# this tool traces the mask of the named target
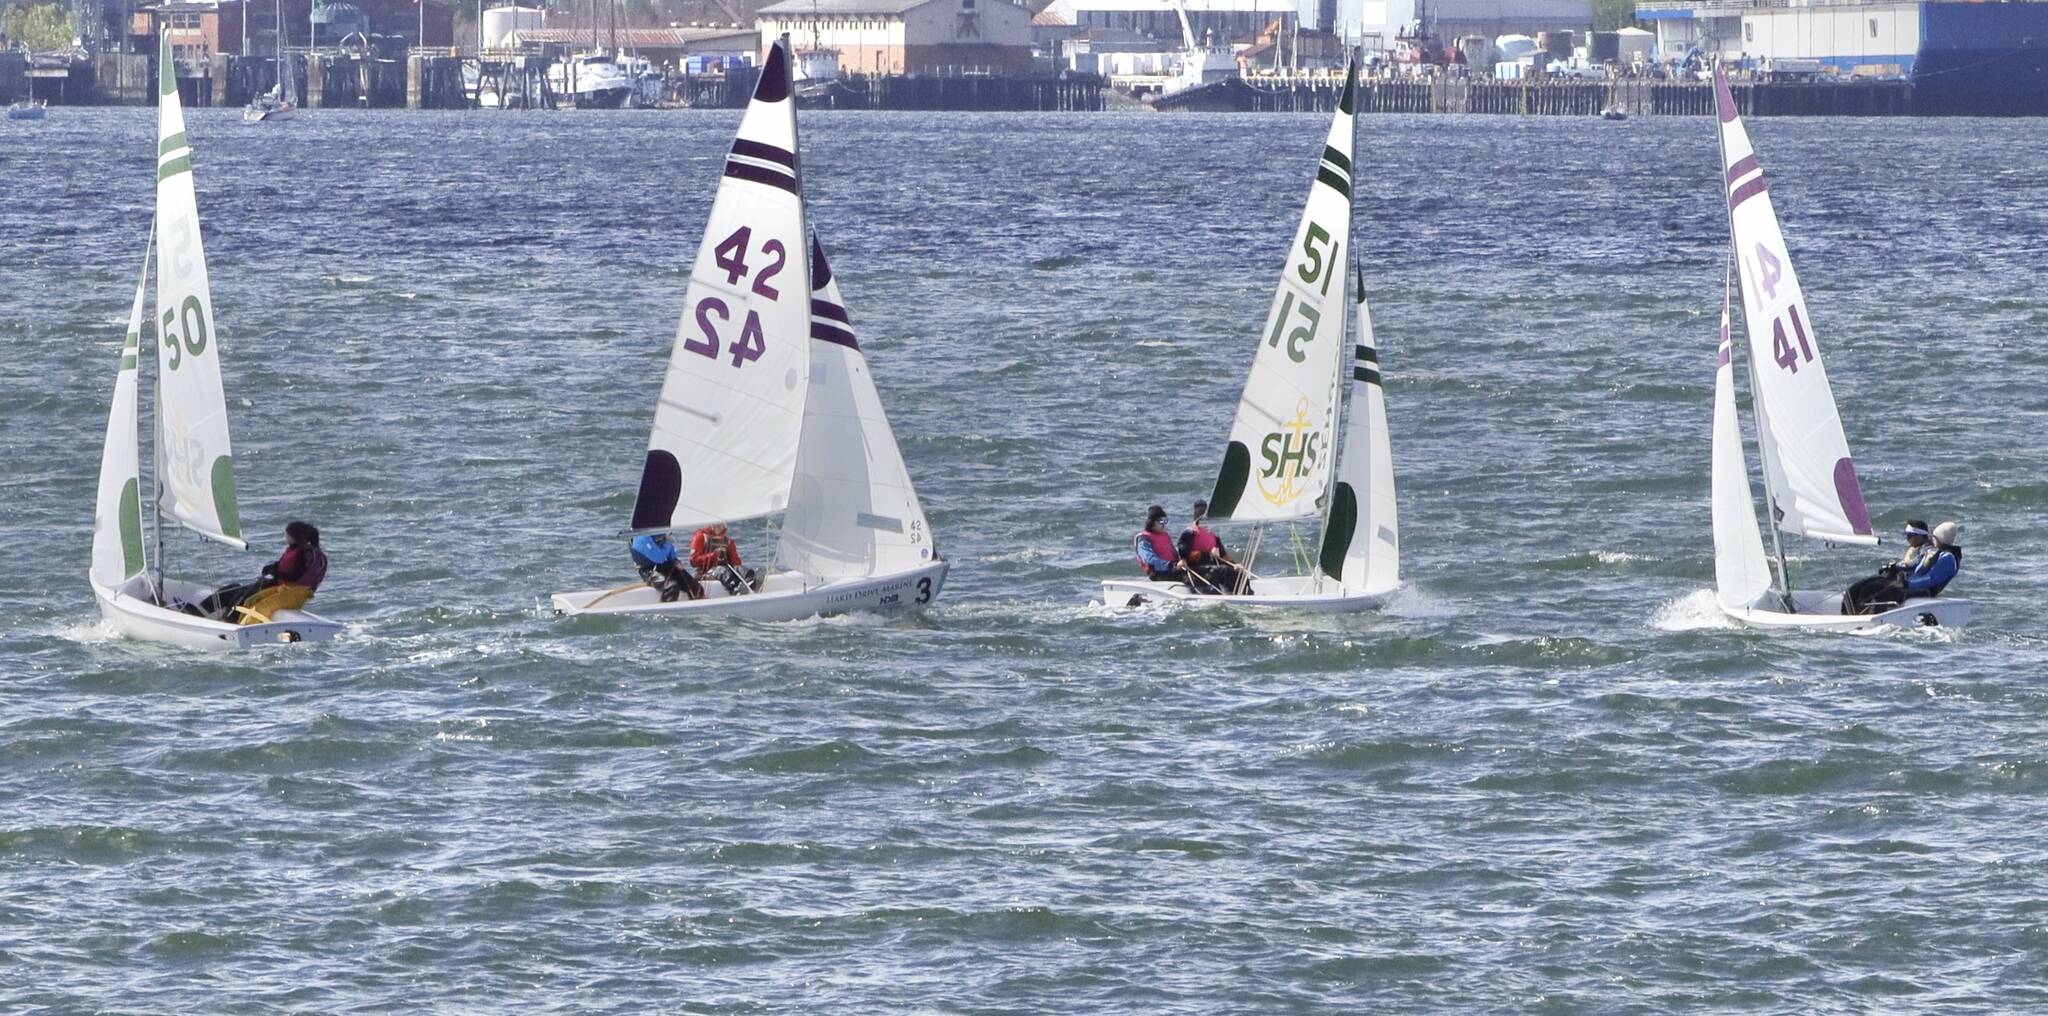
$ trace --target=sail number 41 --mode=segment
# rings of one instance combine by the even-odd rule
[[[720,338],[717,328],[731,321],[731,310],[724,300],[714,296],[700,300],[693,315],[702,336],[684,338],[683,349],[715,360],[719,356]],[[717,269],[726,273],[728,285],[739,285],[751,272],[747,257],[752,228],[742,226],[715,247],[713,260]],[[759,359],[765,351],[765,340],[758,312],[749,308],[738,337],[726,348],[733,367],[738,368],[751,361]],[[750,291],[774,301],[779,298],[779,290],[769,283],[786,265],[787,251],[780,239],[770,239],[760,248],[760,254],[768,260],[753,277]]]
[[[1784,315],[1773,321],[1773,360],[1782,369],[1796,373],[1802,363],[1811,363],[1816,357],[1805,328],[1798,303],[1794,302],[1785,308]],[[1755,245],[1755,270],[1758,283],[1764,291],[1767,299],[1776,300],[1776,287],[1783,275],[1783,264],[1766,245],[1759,243]],[[1791,336],[1787,332],[1788,319],[1791,327]],[[1793,343],[1795,337],[1797,342],[1796,349]]]

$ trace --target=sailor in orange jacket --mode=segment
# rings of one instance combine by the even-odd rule
[[[715,577],[728,592],[735,595],[758,590],[758,577],[753,569],[745,569],[736,543],[731,539],[727,526],[721,522],[697,530],[692,536],[690,562],[699,577]]]

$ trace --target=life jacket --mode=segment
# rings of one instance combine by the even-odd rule
[[[328,563],[324,554],[317,546],[306,545],[289,548],[280,558],[278,564],[278,578],[281,583],[306,587],[309,592],[317,588],[324,579]],[[286,558],[295,569],[294,574],[285,574]]]
[[[1192,526],[1182,534],[1187,538],[1192,552],[1211,556],[1220,546],[1220,541],[1214,532],[1198,526]]]
[[[1151,567],[1138,552],[1139,541],[1149,542],[1154,553],[1162,560],[1171,565],[1177,558],[1177,552],[1171,539],[1165,533],[1156,533],[1147,528],[1134,536],[1134,557],[1141,569],[1149,575],[1152,571]]]
[[[1962,558],[1962,547],[1943,547],[1934,549],[1934,553],[1929,555],[1924,558],[1930,571],[1940,554],[1945,553],[1952,555],[1956,566],[1956,572],[1950,579],[1938,585],[1930,586],[1925,594],[1930,597],[1938,596],[1960,573]]]

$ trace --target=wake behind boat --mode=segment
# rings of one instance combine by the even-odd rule
[[[1876,545],[1876,539],[1806,305],[1758,162],[1722,72],[1717,67],[1714,80],[1731,240],[1731,264],[1725,278],[1717,362],[1712,445],[1712,505],[1717,605],[1736,623],[1759,628],[1851,631],[1924,626],[1958,627],[1969,621],[1970,603],[1940,596],[1909,597],[1873,613],[1843,613],[1843,593],[1794,591],[1782,544],[1783,534],[1803,535],[1836,544]],[[1774,554],[1767,558],[1756,516],[1734,390],[1730,308],[1736,271],[1741,275],[1752,403]]]
[[[1350,361],[1350,415],[1339,435],[1346,309],[1357,65],[1353,62],[1282,277],[1274,295],[1208,505],[1212,520],[1253,523],[1250,551],[1237,578],[1212,581],[1171,570],[1160,577],[1104,580],[1104,603],[1121,606],[1157,601],[1323,612],[1357,612],[1382,605],[1399,586],[1398,522],[1382,381],[1362,276],[1356,280],[1356,338]],[[1269,576],[1254,573],[1265,524],[1322,523],[1318,549],[1301,574]]]
[[[698,583],[629,584],[610,589],[556,593],[551,601],[562,614],[661,614],[788,620],[854,611],[918,609],[938,597],[949,566],[938,554],[822,246],[807,226],[800,180],[790,56],[786,38],[773,45],[730,152],[685,294],[685,308],[657,407],[629,529],[636,534],[667,533],[780,514],[783,522],[774,561],[758,582],[705,583],[702,599],[683,599],[675,590]]]
[[[159,61],[159,153],[156,223],[133,301],[106,434],[98,488],[89,579],[104,618],[120,633],[138,639],[213,648],[329,639],[340,631],[340,625],[299,608],[305,598],[253,597],[230,619],[196,616],[179,608],[220,592],[216,587],[164,576],[164,519],[213,541],[244,550],[219,357],[220,338],[201,238],[188,141],[166,32]],[[138,437],[140,351],[152,249],[157,270],[155,300],[158,311],[155,388],[153,550],[144,541]]]

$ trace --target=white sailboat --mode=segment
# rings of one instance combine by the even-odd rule
[[[1255,571],[1264,524],[1322,523],[1317,553],[1303,556],[1301,575],[1257,575],[1249,593],[1203,594],[1183,583],[1154,582],[1143,578],[1106,580],[1101,584],[1106,603],[1126,605],[1158,600],[1323,612],[1357,612],[1383,604],[1399,586],[1398,521],[1381,375],[1362,278],[1357,282],[1355,345],[1348,359],[1344,347],[1354,124],[1357,69],[1353,63],[1288,260],[1276,289],[1232,427],[1209,507],[1211,521],[1255,524],[1243,564]],[[1343,371],[1350,360],[1350,414],[1338,440]]]
[[[274,2],[275,29],[273,47],[277,81],[272,89],[254,98],[243,110],[242,123],[249,124],[287,120],[294,116],[298,107],[295,84],[295,76],[286,55],[286,37],[281,15],[281,0]]]
[[[705,599],[662,602],[656,590],[643,584],[555,594],[551,601],[561,613],[700,615],[779,621],[852,611],[917,609],[937,598],[949,566],[939,555],[821,246],[807,229],[798,165],[790,54],[786,38],[774,43],[729,154],[685,296],[685,307],[655,415],[629,531],[687,533],[703,525],[782,515],[782,527],[774,561],[755,591],[734,593],[709,582]]]
[[[1970,603],[1954,598],[1914,598],[1879,614],[1843,614],[1841,591],[1794,591],[1783,551],[1783,534],[1801,535],[1836,544],[1877,544],[1821,356],[1819,343],[1758,162],[1722,71],[1715,69],[1715,87],[1734,273],[1739,272],[1744,300],[1750,385],[1773,555],[1767,556],[1757,522],[1734,393],[1730,307],[1734,282],[1725,280],[1717,367],[1712,448],[1712,501],[1717,604],[1735,622],[1753,627],[1852,630],[1882,627],[1960,626],[1969,620]],[[1774,584],[1770,558],[1778,565]]]
[[[219,358],[219,341],[199,226],[191,159],[167,34],[159,60],[159,152],[156,223],[133,302],[107,429],[98,489],[89,579],[104,618],[118,631],[133,638],[206,647],[323,640],[336,634],[341,626],[307,612],[288,609],[246,625],[185,614],[173,605],[198,602],[216,587],[163,576],[162,524],[166,520],[216,542],[244,550]],[[156,268],[156,355],[153,532],[157,534],[153,567],[144,541],[138,437],[139,359],[151,254]]]

